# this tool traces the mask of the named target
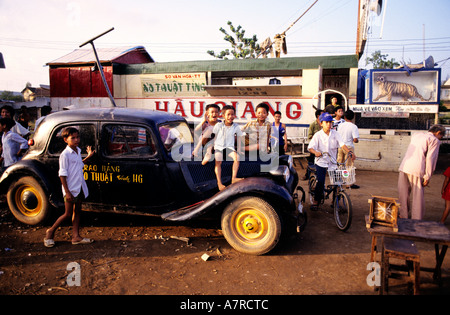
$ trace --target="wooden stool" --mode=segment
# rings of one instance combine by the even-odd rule
[[[414,242],[408,240],[391,238],[389,237],[384,237],[383,239],[381,265],[381,283],[380,294],[383,294],[388,291],[388,278],[406,277],[410,279],[409,283],[413,283],[413,289],[414,295],[419,294],[419,289],[420,283],[419,279],[420,275],[420,256]],[[404,260],[406,261],[406,266],[402,266],[390,264],[389,259],[394,258]],[[392,269],[407,271],[407,274],[400,274],[391,272]]]

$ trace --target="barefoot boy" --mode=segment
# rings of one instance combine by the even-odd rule
[[[218,119],[220,110],[220,107],[216,104],[210,104],[206,106],[206,110],[205,117],[204,121],[195,128],[195,134],[201,133],[198,143],[193,151],[193,156],[197,157],[200,149],[203,148],[205,153],[202,161],[202,165],[208,163],[211,158],[212,154],[213,144],[211,137],[212,131],[214,127],[220,120]]]
[[[241,152],[241,142],[242,132],[237,124],[233,122],[236,117],[235,114],[235,108],[230,105],[225,105],[222,110],[224,121],[216,124],[213,129],[213,133],[215,136],[214,140],[215,160],[215,171],[219,190],[225,189],[221,179],[221,168],[224,154],[233,159],[232,178],[232,184],[239,180],[237,176],[239,165],[239,152]],[[236,153],[235,145],[237,141],[237,151]]]
[[[255,112],[257,119],[248,123],[243,127],[242,131],[246,133],[247,135],[245,139],[245,151],[258,151],[261,153],[268,153],[269,142],[271,134],[271,124],[266,120],[268,115],[269,110],[269,106],[264,103],[260,103],[256,108],[256,112]]]
[[[53,226],[46,231],[46,237],[43,244],[47,247],[52,247],[56,244],[53,239],[56,229],[67,219],[72,218],[73,231],[72,240],[72,244],[88,244],[94,241],[90,239],[81,237],[79,233],[79,228],[81,207],[83,199],[88,196],[88,189],[83,174],[84,162],[94,154],[94,152],[89,145],[87,148],[88,155],[82,161],[81,150],[79,147],[80,139],[79,131],[76,128],[70,127],[63,130],[62,136],[67,145],[66,149],[61,154],[59,160],[60,167],[59,174],[62,185],[65,204],[65,213],[57,219]]]

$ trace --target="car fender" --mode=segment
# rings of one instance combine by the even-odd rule
[[[59,196],[57,192],[61,191],[60,184],[57,177],[52,179],[51,172],[44,164],[31,160],[22,160],[7,168],[0,178],[0,191],[2,194],[6,194],[11,183],[23,176],[32,176],[41,183],[43,188],[47,193],[51,204],[56,207],[60,206],[63,202],[61,193]]]
[[[262,197],[264,199],[276,200],[276,211],[283,210],[287,207],[288,208],[294,204],[293,198],[289,193],[287,189],[276,183],[271,179],[263,177],[252,177],[250,178],[246,178],[233,184],[206,200],[193,205],[166,213],[161,216],[163,219],[171,221],[183,221],[192,219],[200,216],[220,206],[228,205],[232,200],[245,195],[250,195]]]

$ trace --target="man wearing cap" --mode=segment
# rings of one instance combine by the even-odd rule
[[[315,160],[317,180],[317,184],[315,190],[314,202],[312,206],[314,209],[323,198],[323,194],[325,183],[325,178],[328,167],[332,165],[331,156],[336,160],[337,156],[338,148],[342,148],[347,153],[351,151],[349,149],[345,144],[340,135],[334,130],[332,130],[333,118],[329,113],[326,112],[321,114],[319,118],[322,129],[313,136],[307,150],[315,156]],[[355,160],[356,156],[352,152],[352,160]],[[326,155],[324,157],[323,152],[327,152],[330,156]]]

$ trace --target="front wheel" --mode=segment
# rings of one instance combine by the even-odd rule
[[[337,226],[341,231],[345,231],[349,229],[351,225],[352,219],[352,206],[351,201],[348,195],[343,191],[337,193],[334,203],[334,212],[335,222]]]
[[[238,251],[248,254],[261,255],[266,253],[273,249],[280,239],[281,231],[281,223],[278,214],[270,204],[260,198],[254,197],[241,197],[231,203],[223,212],[221,221],[222,229],[225,238],[232,247]]]
[[[31,225],[35,225],[43,223],[48,216],[51,210],[51,206],[49,202],[48,197],[42,186],[40,184],[36,179],[30,176],[25,176],[13,183],[11,185],[7,193],[7,199],[8,205],[12,213],[20,222]]]

